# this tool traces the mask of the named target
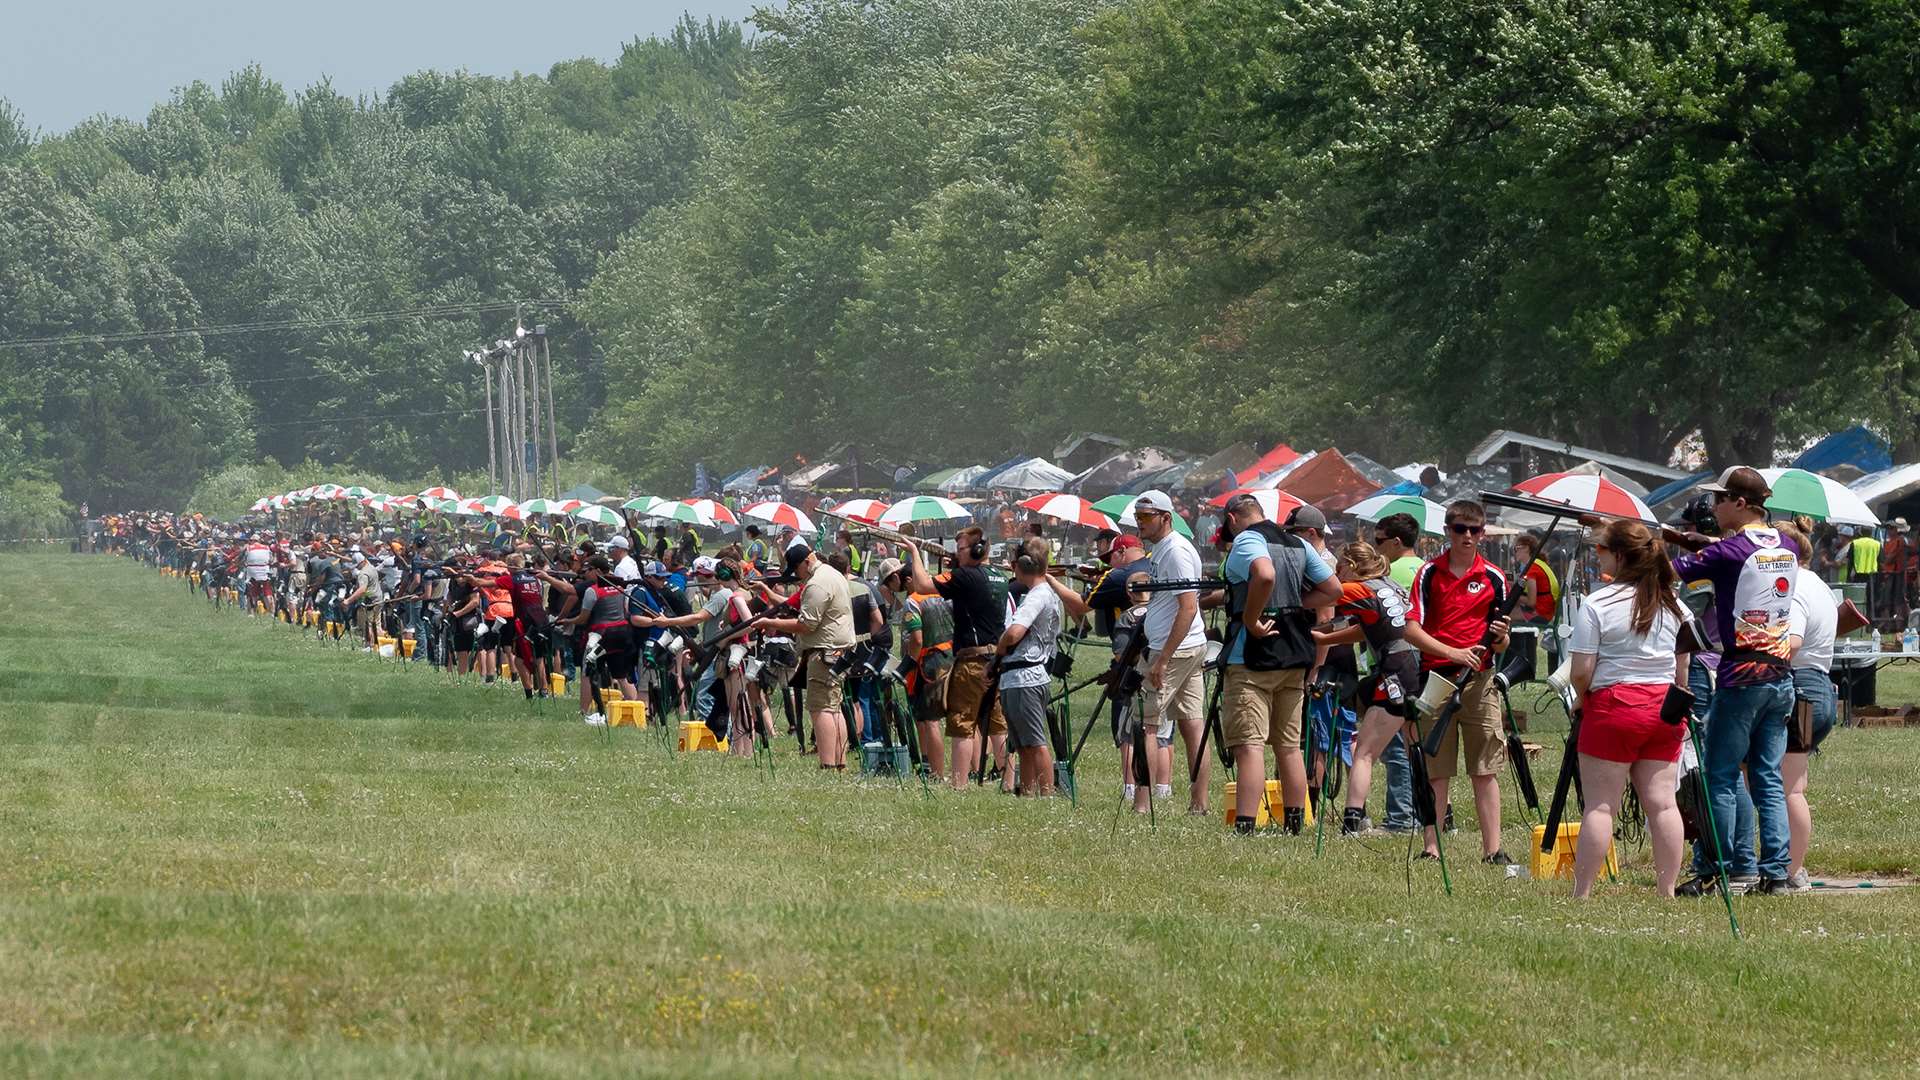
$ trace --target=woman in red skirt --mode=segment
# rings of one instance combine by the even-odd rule
[[[1677,580],[1662,542],[1638,521],[1617,520],[1602,529],[1595,544],[1600,571],[1613,582],[1591,595],[1574,620],[1571,679],[1579,700],[1581,718],[1577,749],[1581,783],[1586,803],[1575,853],[1574,897],[1586,897],[1603,866],[1613,831],[1614,815],[1630,776],[1647,819],[1660,895],[1672,897],[1681,866],[1684,828],[1675,800],[1676,774],[1684,728],[1661,720],[1662,705],[1671,686],[1685,683],[1688,656],[1676,654],[1676,640],[1685,615],[1676,594]]]

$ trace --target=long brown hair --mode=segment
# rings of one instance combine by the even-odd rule
[[[1359,580],[1364,581],[1387,576],[1390,567],[1387,561],[1372,545],[1362,541],[1351,541],[1342,546],[1338,554],[1338,559],[1347,562],[1359,576]]]
[[[1599,543],[1612,553],[1616,561],[1615,583],[1630,586],[1634,592],[1631,627],[1636,634],[1644,635],[1650,631],[1660,609],[1665,608],[1682,620],[1686,617],[1676,595],[1677,577],[1660,538],[1640,522],[1627,519],[1615,519],[1602,530]]]

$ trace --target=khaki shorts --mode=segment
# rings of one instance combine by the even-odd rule
[[[1468,776],[1483,776],[1497,774],[1506,762],[1504,723],[1499,695],[1493,686],[1494,671],[1477,674],[1463,689],[1461,705],[1448,726],[1437,755],[1427,757],[1428,775],[1433,779],[1447,779],[1457,774],[1459,744],[1464,736]],[[1423,739],[1431,730],[1431,721],[1423,720],[1420,726]]]
[[[946,691],[945,733],[952,738],[969,738],[975,736],[980,704],[984,695],[987,658],[983,656],[956,660],[947,680]],[[1007,729],[1003,713],[997,698],[986,724],[987,735],[1003,735]]]
[[[843,695],[843,678],[832,671],[833,653],[815,650],[809,652],[805,661],[806,679],[805,707],[809,713],[838,710],[841,706]]]
[[[1206,648],[1201,647],[1173,653],[1169,658],[1162,687],[1156,692],[1149,681],[1144,687],[1145,721],[1155,727],[1156,736],[1162,746],[1170,745],[1176,722],[1198,724],[1204,722],[1204,677]]]
[[[1306,670],[1299,668],[1269,671],[1254,671],[1240,665],[1226,667],[1222,729],[1227,748],[1271,742],[1277,751],[1299,750],[1302,742]]]

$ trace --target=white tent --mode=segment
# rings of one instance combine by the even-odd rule
[[[1075,475],[1041,458],[1035,457],[1009,468],[994,476],[991,482],[994,488],[1021,491],[1057,491]]]
[[[1847,486],[1871,507],[1878,508],[1920,489],[1920,462],[1891,468],[1866,475]]]
[[[959,470],[938,485],[936,490],[941,493],[951,495],[970,490],[975,480],[989,472],[992,466],[979,465],[967,467]]]

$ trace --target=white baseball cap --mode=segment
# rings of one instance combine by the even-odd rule
[[[630,541],[623,535],[614,535],[608,542],[609,548],[626,549],[630,549]]]
[[[1151,489],[1141,493],[1135,500],[1133,505],[1137,508],[1143,508],[1168,514],[1174,514],[1174,507],[1171,499],[1167,493],[1158,489]]]

